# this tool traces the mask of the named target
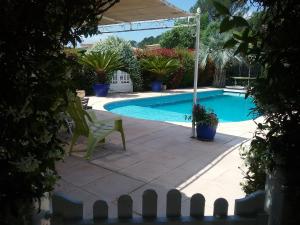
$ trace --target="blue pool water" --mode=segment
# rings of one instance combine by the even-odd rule
[[[106,104],[104,107],[107,110],[120,115],[136,118],[161,121],[180,122],[188,122],[186,119],[186,115],[191,115],[192,107],[192,102],[193,96],[191,92],[187,94],[180,94],[168,96],[155,97],[121,101]],[[199,104],[213,110],[217,115],[220,122],[236,122],[254,119],[258,116],[250,113],[255,106],[251,98],[245,99],[245,95],[240,93],[226,92],[220,90],[214,91],[199,92],[197,95]]]

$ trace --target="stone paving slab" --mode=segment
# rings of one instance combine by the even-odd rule
[[[112,201],[116,199],[121,195],[130,193],[133,190],[137,189],[146,183],[137,179],[116,173],[113,173],[113,174],[97,179],[90,183],[82,187],[83,190],[87,191],[96,195],[100,195],[104,200],[107,200]]]
[[[240,157],[237,149],[226,156],[220,161],[215,165],[210,168],[207,172],[201,175],[198,179],[194,179],[190,181],[188,185],[187,185],[179,190],[189,197],[198,192],[204,194],[206,201],[205,213],[212,216],[213,210],[213,203],[217,198],[222,197],[228,200],[229,204],[229,212],[233,213],[234,207],[234,199],[244,196],[244,192],[240,189],[240,183],[243,177],[242,171],[237,167],[243,167],[242,161]]]
[[[149,182],[154,179],[161,176],[162,175],[169,171],[170,171],[170,169],[158,163],[152,162],[143,161],[139,163],[124,169],[120,171],[122,174],[126,174],[127,176],[134,177],[145,182]]]
[[[108,175],[112,173],[112,172],[106,169],[97,166],[84,163],[79,163],[76,165],[71,166],[68,168],[63,170],[59,169],[60,173],[60,174],[64,179],[66,181],[76,186],[83,186],[97,179]]]
[[[176,188],[183,192],[183,204],[182,211],[185,216],[189,214],[189,197],[198,192],[203,193],[207,200],[206,215],[211,214],[213,201],[218,197],[226,197],[230,203],[229,213],[233,212],[232,202],[236,199],[244,196],[239,184],[242,178],[242,173],[238,168],[242,162],[238,154],[238,148],[239,144],[252,137],[255,127],[255,123],[251,121],[236,123],[225,123],[219,125],[217,134],[214,142],[203,142],[190,138],[191,133],[190,124],[175,124],[153,121],[149,121],[123,117],[123,121],[126,139],[127,151],[122,151],[121,139],[119,133],[114,133],[107,138],[105,144],[100,144],[96,149],[90,162],[83,159],[84,152],[78,152],[66,158],[64,162],[57,163],[57,169],[62,178],[56,187],[57,191],[78,200],[82,200],[86,205],[84,209],[84,218],[91,218],[91,204],[97,199],[106,200],[110,206],[109,215],[116,218],[117,198],[123,194],[129,194],[133,197],[135,215],[139,215],[141,211],[141,201],[142,193],[145,189],[152,188],[159,193],[159,215],[164,215],[166,194],[169,189]],[[101,111],[96,111],[98,118],[105,119],[115,117],[112,113],[101,110],[104,104],[109,101],[123,99],[121,94],[116,97],[102,98],[94,98],[91,103]],[[86,141],[83,139],[74,147],[78,150],[84,150]],[[138,96],[134,94],[125,95],[125,98]]]

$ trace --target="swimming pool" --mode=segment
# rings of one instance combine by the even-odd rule
[[[150,120],[176,122],[186,122],[186,116],[191,114],[192,109],[193,93],[188,93],[186,94],[179,94],[164,96],[120,101],[109,103],[103,106],[105,109],[114,113],[129,117]],[[245,95],[241,93],[227,92],[220,90],[215,91],[206,91],[197,93],[198,103],[214,111],[217,115],[220,122],[235,122],[254,119],[258,116],[251,113],[251,109],[255,107],[252,99],[250,98],[245,99]]]

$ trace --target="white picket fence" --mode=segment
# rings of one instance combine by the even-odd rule
[[[222,198],[217,199],[214,204],[213,216],[204,216],[205,202],[204,196],[200,194],[193,195],[190,201],[190,216],[186,217],[181,216],[181,193],[177,190],[173,189],[167,193],[166,216],[162,218],[157,218],[157,193],[153,190],[147,190],[143,193],[142,206],[142,216],[139,218],[133,218],[133,203],[132,198],[128,195],[123,195],[118,198],[118,218],[112,219],[108,217],[108,206],[106,202],[101,200],[95,202],[93,206],[93,220],[83,220],[83,203],[74,201],[58,194],[52,195],[52,214],[51,225],[77,225],[81,224],[90,225],[111,224],[115,225],[120,224],[135,224],[139,225],[154,224],[158,224],[175,225],[179,224],[196,225],[217,225],[221,224],[232,225],[267,225],[268,216],[264,211],[265,191],[258,191],[242,199],[235,200],[235,206],[234,215],[228,216],[228,201]]]
[[[133,84],[129,74],[123,71],[117,70],[119,71],[114,72],[110,85],[109,92],[111,93],[113,93],[118,92],[116,93],[123,92],[133,92]]]

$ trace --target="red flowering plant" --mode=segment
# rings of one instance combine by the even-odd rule
[[[137,58],[142,59],[140,58],[154,57],[159,56],[169,58],[173,58],[180,59],[183,55],[184,54],[194,54],[194,49],[172,49],[164,48],[160,48],[158,49],[154,49],[150,50],[144,49],[135,49],[134,52]]]
[[[179,62],[179,66],[177,69],[167,76],[166,76],[161,80],[170,88],[178,88],[181,84],[185,74],[190,74],[193,70],[194,62],[193,63],[194,57],[194,50],[192,49],[177,49],[160,48],[158,49],[135,49],[135,54],[138,59],[140,59],[140,61],[143,65],[144,60],[152,60],[149,58],[160,58],[160,59],[164,58],[169,61],[172,59],[177,61]],[[143,79],[146,80],[148,79],[147,76]]]
[[[192,49],[186,49],[177,48],[175,51],[177,58],[179,61],[181,66],[178,71],[177,70],[169,80],[168,85],[170,87],[175,88],[179,87],[182,83],[183,80],[185,75],[192,73],[192,72],[194,69],[194,53]]]
[[[137,57],[137,58],[141,59],[143,58],[156,57],[160,56],[158,57],[174,58],[178,58],[178,55],[174,49],[161,48],[159,49],[155,49],[151,50],[143,49],[136,50],[135,53]]]
[[[152,50],[151,49],[150,54],[152,54],[156,56],[161,56],[169,58],[178,58],[178,54],[177,53],[174,49],[161,48],[159,49]]]
[[[141,61],[142,68],[146,71],[151,72],[154,77],[157,81],[161,81],[165,80],[166,76],[168,76],[174,72],[174,71],[178,70],[180,66],[180,62],[176,59],[169,58],[160,56],[153,56],[155,57],[151,57],[143,59]]]

